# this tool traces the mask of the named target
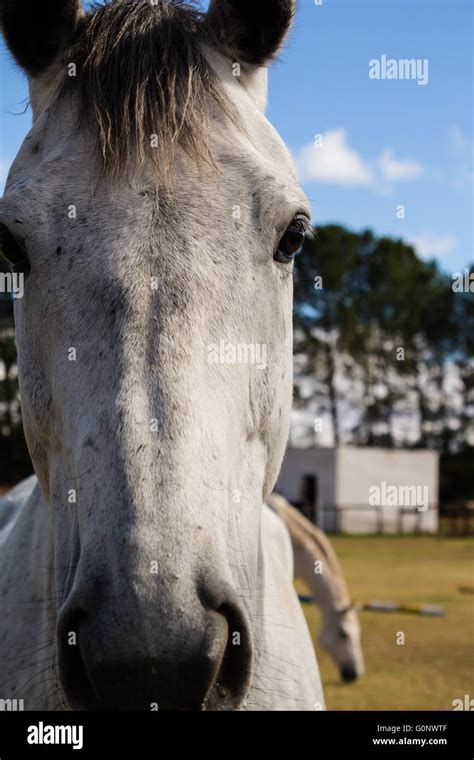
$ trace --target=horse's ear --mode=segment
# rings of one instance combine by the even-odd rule
[[[296,5],[296,0],[212,0],[206,19],[206,25],[214,45],[227,55],[234,56],[246,63],[261,66],[271,60],[281,47],[290,28]]]
[[[47,69],[70,43],[72,39],[82,12],[81,0],[0,0],[0,22],[5,41],[18,64],[31,76],[37,76]]]

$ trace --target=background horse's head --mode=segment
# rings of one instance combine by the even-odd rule
[[[349,682],[355,680],[364,673],[364,660],[361,641],[361,629],[358,616],[354,606],[350,601],[347,584],[340,564],[333,547],[325,533],[288,502],[281,494],[273,493],[266,499],[269,505],[286,524],[292,541],[295,576],[303,580],[311,591],[313,600],[320,609],[321,617],[321,627],[318,639],[320,646],[329,653],[338,666],[343,680]]]
[[[361,629],[357,613],[352,604],[339,608],[322,608],[321,623],[321,628],[318,639],[320,646],[329,653],[338,666],[342,680],[346,682],[351,682],[362,676],[365,670],[364,660],[361,642]]]
[[[242,704],[251,682],[259,598],[259,533],[262,504],[276,480],[287,438],[292,388],[292,262],[309,221],[308,203],[300,190],[289,153],[263,114],[266,96],[266,67],[287,34],[294,9],[292,0],[214,0],[205,16],[176,1],[118,0],[84,15],[77,0],[4,0],[0,5],[5,40],[28,76],[35,123],[12,166],[0,212],[6,257],[25,278],[25,298],[16,301],[16,328],[24,426],[35,469],[50,507],[59,605],[57,639],[60,681],[71,707],[134,706],[236,708]]]

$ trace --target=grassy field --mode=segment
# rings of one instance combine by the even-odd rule
[[[367,673],[360,681],[346,685],[340,681],[337,669],[326,653],[316,647],[324,685],[327,707],[333,710],[402,709],[451,710],[453,700],[469,693],[474,698],[474,594],[460,593],[459,586],[474,586],[474,540],[462,537],[450,538],[445,537],[379,536],[360,537],[338,536],[331,539],[342,564],[353,600],[359,602],[374,600],[389,600],[405,603],[429,603],[443,606],[447,612],[444,618],[434,618],[394,613],[360,612]],[[319,628],[319,615],[313,606],[304,605],[314,642]],[[405,646],[397,645],[396,635],[402,630],[405,634]]]

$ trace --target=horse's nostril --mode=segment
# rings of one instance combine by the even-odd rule
[[[70,613],[62,616],[58,629],[58,654],[60,679],[66,697],[72,709],[85,710],[118,709],[150,710],[155,703],[160,710],[238,709],[246,694],[250,680],[251,650],[247,626],[243,617],[233,605],[222,605],[218,612],[208,611],[203,619],[203,627],[188,638],[147,641],[135,640],[135,647],[128,638],[126,630],[109,630],[105,622],[110,616]],[[68,634],[72,631],[78,632],[76,646],[68,646]]]
[[[245,619],[237,607],[225,602],[219,609],[218,614],[226,619],[227,629],[227,643],[221,661],[217,676],[206,698],[205,705],[206,709],[237,709],[244,699],[248,691],[251,679],[252,651],[249,631]]]
[[[350,665],[344,665],[341,669],[341,676],[344,681],[348,683],[353,681],[357,679],[358,675],[356,670],[354,666]]]
[[[60,680],[66,697],[71,707],[78,710],[91,709],[100,709],[100,705],[88,675],[82,655],[80,641],[77,640],[83,614],[75,613],[62,619],[58,628],[58,660]],[[75,635],[70,642],[70,636],[71,632]]]

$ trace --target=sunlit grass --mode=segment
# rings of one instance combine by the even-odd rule
[[[375,709],[450,710],[454,699],[474,694],[474,595],[460,592],[459,586],[474,586],[474,540],[469,538],[423,537],[408,536],[394,537],[360,537],[339,536],[331,538],[347,578],[351,595],[354,601],[388,600],[411,604],[436,604],[445,607],[446,617],[434,618],[394,613],[360,612],[363,631],[363,642],[367,673],[357,682],[347,685],[340,681],[337,668],[327,654],[317,649],[328,709]],[[304,605],[314,642],[319,628],[318,612],[313,606]],[[405,646],[396,645],[397,632],[405,632]]]

